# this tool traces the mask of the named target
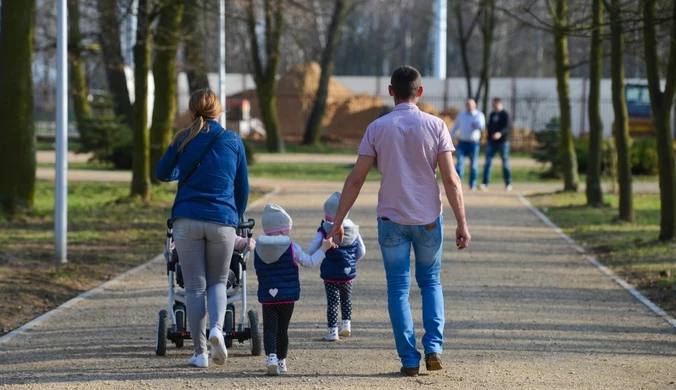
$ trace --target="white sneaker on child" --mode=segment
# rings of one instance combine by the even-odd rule
[[[342,337],[350,337],[351,335],[351,321],[349,320],[343,320],[342,325],[340,329],[339,336]]]
[[[205,353],[204,354],[196,355],[194,354],[189,360],[189,365],[194,367],[203,368],[207,368],[208,366],[208,355],[209,354]]]
[[[282,359],[278,361],[278,366],[280,373],[284,373],[287,372],[286,359]]]
[[[270,376],[277,376],[280,374],[279,363],[276,354],[271,354],[267,356],[266,364],[267,368],[267,375]]]
[[[335,341],[339,340],[338,328],[336,327],[331,327],[333,328],[328,328],[328,333],[326,337],[325,338],[326,341]]]
[[[211,349],[212,354],[212,358],[215,364],[219,365],[223,365],[227,359],[228,356],[222,332],[217,328],[215,327],[211,329],[209,335],[209,339],[211,343],[212,348]]]

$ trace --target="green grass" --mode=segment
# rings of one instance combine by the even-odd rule
[[[583,193],[535,194],[529,198],[532,203],[568,234],[594,254],[601,262],[636,286],[651,299],[673,315],[676,314],[676,244],[656,241],[659,233],[660,209],[659,194],[635,194],[634,199],[635,222],[631,223],[619,222],[617,215],[618,199],[615,195],[605,195],[606,208],[590,208],[585,205],[586,199]]]
[[[54,247],[54,183],[38,181],[36,185],[35,203],[31,213],[11,220],[0,219],[0,335],[28,321],[38,315],[122,272],[144,262],[161,252],[163,247],[166,224],[176,191],[176,185],[152,186],[152,200],[146,203],[128,197],[129,183],[69,183],[68,206],[68,265],[53,265]],[[250,202],[262,195],[263,189],[251,188]]]
[[[68,162],[68,168],[74,170],[95,170],[112,171],[117,170],[112,163],[94,162]],[[37,166],[39,168],[54,168],[56,164],[52,163],[38,163]]]
[[[41,151],[51,151],[55,150],[55,143],[53,142],[42,141],[38,141],[36,145],[36,150]],[[68,140],[68,150],[73,151],[77,151],[79,150],[81,146],[79,141],[72,140]]]
[[[329,154],[352,155],[357,156],[358,142],[352,143],[325,143],[316,146],[312,145],[302,145],[298,143],[293,143],[287,142],[285,145],[285,149],[286,153],[315,154]],[[256,154],[267,154],[269,153],[266,148],[264,142],[254,142],[252,145]]]

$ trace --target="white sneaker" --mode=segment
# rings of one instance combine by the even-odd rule
[[[477,191],[477,187],[475,185],[474,187],[470,187],[469,190],[470,191],[472,192]]]
[[[488,187],[487,185],[482,183],[482,184],[479,185],[478,189],[481,191],[487,191]]]
[[[219,365],[223,365],[228,358],[227,351],[224,340],[223,335],[219,329],[215,327],[211,329],[209,339],[211,343],[211,350],[212,358],[215,364]]]
[[[509,192],[513,190],[513,186],[510,184],[505,187],[505,191]]]
[[[287,370],[286,359],[282,359],[278,361],[278,366],[280,373],[284,373],[288,371]]]
[[[325,338],[326,341],[335,341],[339,340],[338,328],[336,327],[331,327],[333,328],[328,328],[328,333],[326,337]]]
[[[350,337],[351,335],[351,321],[349,320],[343,320],[342,325],[340,329],[339,336],[342,337]]]
[[[207,368],[208,366],[208,355],[209,354],[205,353],[204,354],[196,355],[194,354],[189,360],[189,365],[194,367],[203,368]]]
[[[270,354],[269,356],[268,354],[266,361],[267,371],[267,375],[270,376],[277,376],[280,374],[279,363],[276,354]]]

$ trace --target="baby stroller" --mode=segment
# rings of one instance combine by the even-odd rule
[[[237,234],[247,239],[247,247],[242,252],[234,251],[232,259],[227,284],[227,308],[223,325],[223,334],[226,347],[231,348],[234,340],[238,340],[240,344],[250,339],[249,345],[252,356],[260,356],[262,348],[262,339],[259,327],[258,312],[253,309],[247,311],[247,284],[246,273],[250,255],[248,248],[248,242],[253,235],[252,231],[255,224],[254,219],[250,219],[246,222],[241,221],[237,229]],[[185,339],[192,339],[187,327],[184,284],[178,255],[174,247],[173,234],[173,224],[171,220],[167,220],[167,233],[164,254],[166,262],[169,289],[168,294],[168,307],[159,312],[155,351],[158,356],[166,355],[167,340],[171,341],[178,348],[183,347]],[[241,309],[239,319],[235,323],[236,313],[235,303],[241,302]],[[245,327],[245,312],[247,323]]]

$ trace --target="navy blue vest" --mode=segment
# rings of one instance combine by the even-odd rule
[[[325,259],[322,262],[320,268],[320,276],[323,280],[330,281],[350,281],[356,277],[356,270],[357,252],[359,246],[356,239],[350,246],[340,246],[337,248],[332,248],[327,251]],[[321,225],[318,230],[325,238],[327,233]]]
[[[257,250],[255,253],[254,265],[258,279],[258,299],[260,303],[293,302],[299,300],[300,290],[299,273],[298,268],[293,259],[292,248],[293,244],[291,244],[281,257],[275,262],[267,265],[259,256]]]

